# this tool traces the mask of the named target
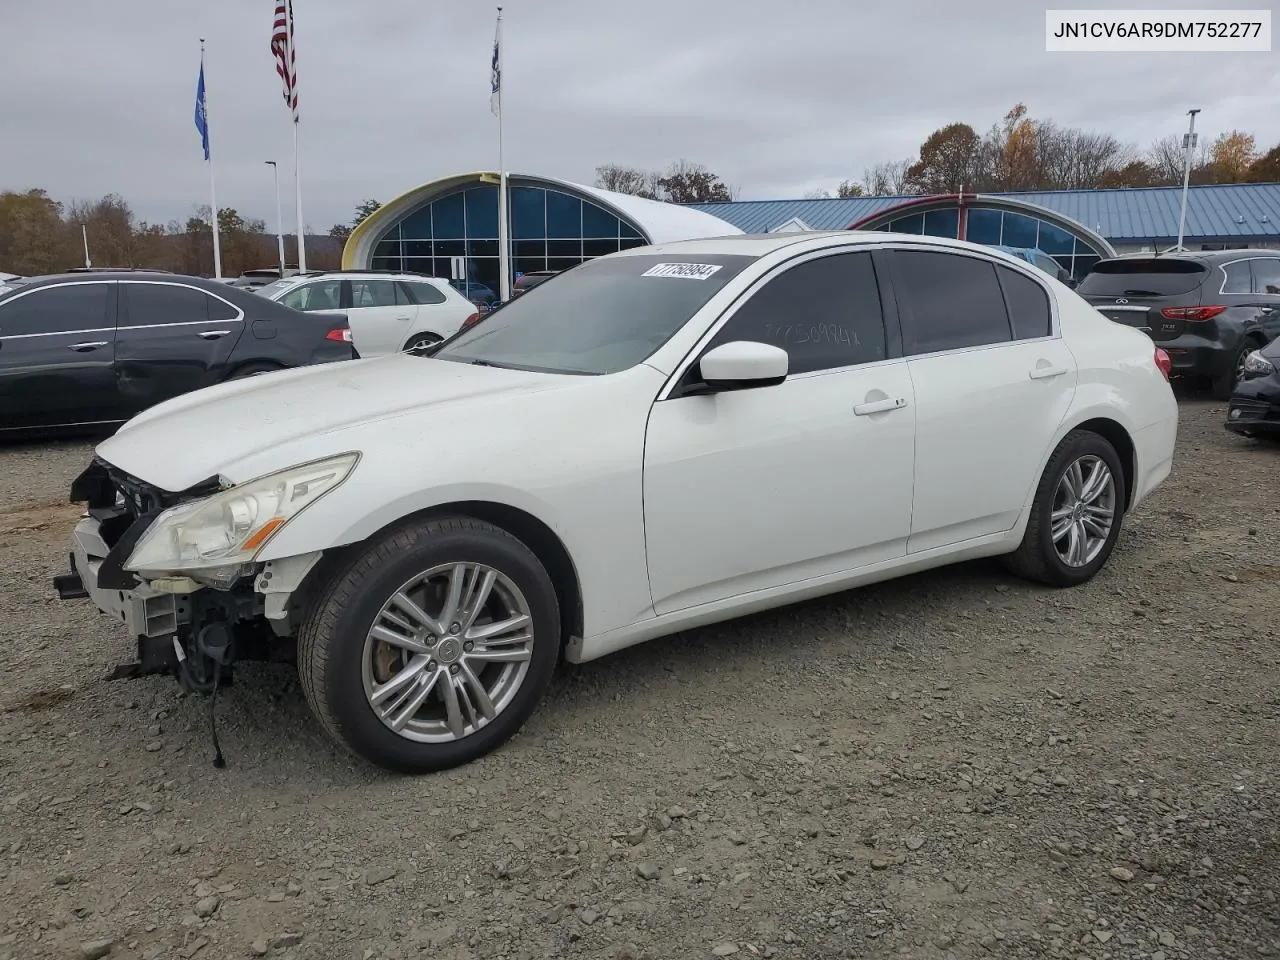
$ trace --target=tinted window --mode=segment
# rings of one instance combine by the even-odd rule
[[[121,319],[121,326],[154,326],[205,321],[209,319],[208,305],[211,301],[207,295],[197,289],[169,284],[127,283],[121,285],[125,303]]]
[[[1274,295],[1280,295],[1280,258],[1253,259],[1254,288],[1255,292]]]
[[[553,282],[539,285],[513,299],[431,355],[433,359],[473,362],[548,372],[604,374],[627,369],[645,360],[691,319],[710,298],[753,261],[752,257],[733,255],[642,255],[605,257],[580,264]]]
[[[218,321],[236,319],[239,315],[238,310],[228,303],[214,296],[206,294],[207,300],[208,318],[212,321]]]
[[[396,284],[389,280],[351,280],[351,302],[353,308],[392,306],[396,305]]]
[[[1015,339],[1027,339],[1049,336],[1051,332],[1051,316],[1048,296],[1041,285],[1014,270],[1003,267],[997,267],[1003,288]]]
[[[108,283],[89,283],[57,286],[39,290],[0,305],[0,337],[42,333],[75,332],[102,328],[108,325]]]
[[[430,283],[418,282],[403,284],[411,292],[416,303],[427,305],[445,303],[446,295]]]
[[[1248,294],[1252,292],[1252,281],[1249,261],[1241,261],[1229,264],[1223,266],[1226,277],[1222,289],[1222,293],[1231,294]]]
[[[335,310],[340,307],[340,280],[327,280],[296,286],[278,299],[280,303],[291,308],[304,311]]]
[[[946,253],[901,250],[894,253],[899,284],[895,285],[899,299],[906,308],[905,320],[909,319],[907,353],[918,354],[1005,342],[1011,339],[1009,320],[994,264],[981,259]]]
[[[876,277],[870,253],[837,254],[801,263],[770,280],[744,303],[714,337],[709,347],[732,341],[744,340],[764,342],[787,350],[790,375],[881,360],[886,357],[885,332]]]
[[[1194,290],[1205,278],[1209,268],[1198,262],[1171,258],[1132,259],[1102,260],[1095,264],[1077,288],[1078,293],[1085,296],[1127,297],[1132,296],[1178,296]]]

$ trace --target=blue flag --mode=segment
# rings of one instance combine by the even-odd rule
[[[210,160],[210,149],[206,107],[205,88],[205,82],[203,68],[203,61],[201,61],[196,97],[194,116],[195,126],[201,135],[205,161]]]

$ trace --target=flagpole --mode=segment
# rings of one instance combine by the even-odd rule
[[[510,246],[508,234],[508,190],[503,148],[502,92],[502,58],[501,41],[502,9],[500,5],[497,9],[497,20],[495,40],[495,56],[498,86],[496,91],[497,103],[499,179],[498,237],[499,241],[500,300],[504,302],[510,299]]]
[[[215,175],[210,149],[209,160],[212,241],[213,247],[214,275],[215,279],[221,279],[222,273],[220,254],[220,245]],[[203,110],[206,130],[209,126],[207,85],[203,91]],[[205,39],[200,37],[201,61],[201,74],[203,78],[205,46]]]
[[[295,83],[293,110],[293,128],[295,175],[295,193],[297,228],[298,269],[301,274],[307,271],[305,248],[305,222],[303,217],[299,142],[299,115],[296,99],[296,52],[294,48],[294,24],[291,0],[287,3],[289,60]]]

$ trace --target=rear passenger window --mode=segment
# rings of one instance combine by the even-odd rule
[[[1043,287],[1025,275],[1005,267],[996,267],[1003,287],[1014,339],[1030,339],[1049,336],[1051,332],[1051,316],[1049,299]]]
[[[445,294],[432,284],[419,282],[412,282],[403,284],[412,294],[417,304],[428,305],[444,303],[446,299]]]
[[[877,280],[870,252],[836,254],[801,263],[772,278],[742,305],[716,335],[707,348],[727,342],[743,340],[764,342],[787,350],[790,375],[877,361],[886,358],[886,339]]]
[[[396,284],[388,280],[353,280],[351,284],[352,296],[352,306],[357,308],[364,307],[396,306]]]
[[[1280,258],[1261,258],[1253,261],[1254,286],[1255,292],[1263,294],[1280,295]]]
[[[208,317],[210,321],[220,321],[236,319],[239,315],[238,310],[228,303],[215,296],[206,294],[208,302]]]
[[[978,258],[941,252],[897,250],[893,255],[898,279],[895,288],[899,302],[904,308],[905,353],[916,355],[1007,342],[1011,339],[1009,319],[993,263]]]
[[[121,285],[125,303],[120,326],[145,327],[158,327],[178,323],[204,322],[209,320],[209,306],[214,301],[202,291],[195,288],[166,283],[136,282],[127,282]]]
[[[1224,270],[1226,277],[1221,292],[1225,294],[1250,294],[1252,290],[1249,261],[1241,261],[1225,265]]]

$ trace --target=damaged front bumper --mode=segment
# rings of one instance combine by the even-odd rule
[[[165,508],[209,492],[205,486],[178,494],[167,494],[123,474],[98,460],[72,484],[71,501],[87,503],[88,509],[72,530],[68,574],[53,578],[60,599],[89,599],[101,612],[124,625],[137,644],[137,660],[115,667],[112,678],[171,672],[189,689],[206,691],[230,680],[230,667],[235,660],[292,660],[298,610],[294,600],[305,578],[321,557],[318,553],[247,566],[245,575],[217,590],[180,576],[144,580],[123,567],[141,537]]]

